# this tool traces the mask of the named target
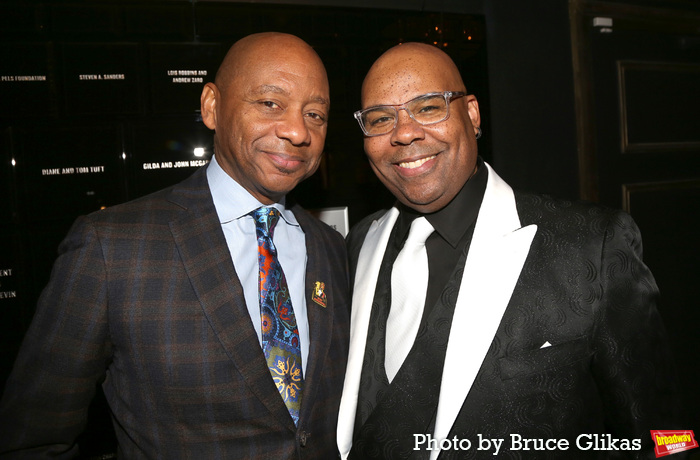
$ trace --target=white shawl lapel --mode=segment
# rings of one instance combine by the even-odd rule
[[[456,304],[449,338],[441,384],[440,394],[433,437],[439,442],[446,438],[466,398],[497,331],[518,279],[537,229],[536,224],[521,228],[520,222],[512,189],[486,164],[489,175],[485,194],[477,219]],[[431,460],[438,456],[440,450],[433,450],[430,455]]]
[[[391,232],[399,215],[398,209],[393,207],[379,219],[372,222],[361,248],[356,269],[352,303],[350,334],[350,343],[348,361],[339,413],[337,436],[339,450],[343,459],[347,458],[352,445],[352,438],[358,398],[359,387],[372,304],[381,263],[386,249]]]
[[[521,229],[512,189],[485,162],[488,172],[487,186],[477,219],[456,305],[443,372],[434,437],[439,441],[447,437],[492,341],[515,286],[536,231],[536,226],[532,225]],[[361,373],[371,310],[380,267],[391,231],[399,215],[397,208],[392,208],[378,220],[373,222],[366,236],[359,256],[353,293],[349,357],[339,414],[337,438],[341,458],[346,459],[351,448]],[[431,451],[431,460],[437,457],[439,450]]]

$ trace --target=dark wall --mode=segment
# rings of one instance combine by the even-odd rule
[[[564,198],[578,198],[578,185],[574,94],[568,4],[566,0],[529,0],[523,3],[504,0],[486,0],[484,8],[487,30],[489,78],[491,109],[493,160],[494,166],[500,175],[516,188],[548,193]]]

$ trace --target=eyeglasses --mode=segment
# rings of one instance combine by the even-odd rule
[[[422,125],[432,125],[446,120],[449,116],[449,108],[451,100],[468,95],[464,92],[443,91],[445,92],[434,92],[419,96],[403,104],[374,106],[354,113],[354,117],[357,119],[364,134],[371,137],[387,134],[393,131],[397,126],[399,110],[405,110],[413,120]]]

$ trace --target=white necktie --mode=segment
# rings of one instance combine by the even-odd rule
[[[422,316],[427,291],[429,270],[427,254],[425,246],[426,239],[434,230],[430,223],[423,216],[413,220],[408,237],[403,248],[398,255],[393,265],[391,284],[391,307],[387,321],[385,351],[385,369],[390,383],[402,365],[414,342]]]

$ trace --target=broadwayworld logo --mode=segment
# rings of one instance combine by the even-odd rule
[[[651,436],[655,444],[655,453],[657,458],[681,452],[698,447],[698,443],[694,436],[694,432],[691,430],[651,430]]]

